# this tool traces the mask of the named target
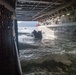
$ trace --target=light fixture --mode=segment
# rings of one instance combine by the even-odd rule
[[[22,6],[24,5],[19,5]]]
[[[59,18],[59,16],[56,17]]]
[[[21,8],[15,8],[18,9],[23,9]]]
[[[67,15],[70,15],[70,13],[67,13]]]
[[[60,16],[62,17],[66,16],[64,15]]]
[[[60,21],[60,19],[57,20]]]
[[[20,2],[23,3],[25,2]]]

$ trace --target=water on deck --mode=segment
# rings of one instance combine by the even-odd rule
[[[54,37],[47,36],[50,38],[45,39],[47,38],[45,38],[41,40],[35,40],[31,35],[31,37],[27,35],[24,35],[25,40],[24,38],[23,42],[23,44],[21,39],[21,42],[19,42],[20,52],[20,57],[23,73],[25,75],[76,75],[76,54],[75,56],[76,52],[76,40],[75,36],[67,35],[53,36],[54,34],[49,33]]]

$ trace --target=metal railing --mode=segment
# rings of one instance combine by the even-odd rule
[[[15,59],[15,63],[16,61],[15,65],[16,69],[15,67],[17,75],[22,75],[22,71],[20,63],[19,54],[16,41],[14,38],[14,42],[15,50],[14,48]]]

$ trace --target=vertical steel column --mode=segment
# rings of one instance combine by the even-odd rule
[[[18,53],[15,42],[13,35],[13,22],[12,24],[13,21],[11,17],[13,13],[11,12],[2,5],[0,5],[0,75],[21,75],[21,74],[18,69],[19,69],[19,62],[18,64],[19,60]]]
[[[15,67],[16,71],[16,75],[22,75],[21,65],[20,64],[19,56],[19,52],[18,39],[18,31],[17,20],[15,18],[14,23],[14,29],[15,33],[14,42],[15,46],[14,44],[15,48],[14,46],[15,49],[14,50],[15,56],[14,54],[15,58],[15,65],[16,69]]]

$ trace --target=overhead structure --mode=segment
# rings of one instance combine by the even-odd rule
[[[59,13],[61,9],[62,12],[62,9],[69,7],[71,4],[74,8],[75,6],[74,2],[75,4],[75,0],[17,0],[16,7],[16,18],[20,21],[25,21],[38,20],[45,17],[46,18],[48,16],[54,15],[55,13]]]
[[[15,8],[15,4],[16,0],[1,0],[7,3],[12,7]]]

